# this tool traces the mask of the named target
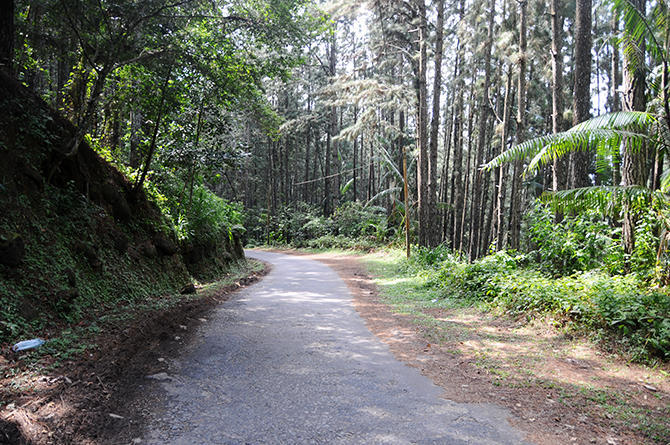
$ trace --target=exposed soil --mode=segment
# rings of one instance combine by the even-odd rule
[[[458,402],[495,403],[504,406],[513,413],[510,422],[527,433],[528,439],[537,444],[630,444],[653,443],[670,444],[670,382],[667,377],[667,370],[654,370],[625,362],[620,358],[604,353],[586,339],[572,338],[544,321],[529,324],[467,310],[439,310],[425,311],[431,320],[440,322],[437,328],[416,320],[416,315],[397,314],[380,297],[373,281],[364,265],[351,255],[315,254],[310,256],[334,268],[345,281],[355,297],[355,306],[371,331],[388,345],[397,358],[418,369],[444,389],[444,397]]]
[[[56,358],[45,357],[35,366],[18,356],[0,355],[0,431],[0,444],[84,444],[117,443],[117,436],[134,437],[133,432],[139,432],[142,425],[141,415],[128,412],[128,403],[135,395],[138,385],[146,376],[164,371],[165,363],[160,358],[175,355],[187,343],[196,325],[205,321],[209,311],[230,297],[231,293],[258,280],[270,270],[267,264],[265,270],[240,280],[233,284],[210,291],[203,292],[201,297],[194,300],[185,298],[182,303],[168,309],[155,312],[131,314],[132,318],[113,326],[105,326],[104,332],[92,341],[96,347],[50,371],[46,371]]]

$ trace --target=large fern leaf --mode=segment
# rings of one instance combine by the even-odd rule
[[[620,145],[624,139],[634,147],[642,147],[642,142],[650,139],[648,135],[649,130],[656,119],[652,114],[644,112],[616,112],[596,117],[579,124],[564,132],[534,138],[516,145],[497,156],[481,168],[490,169],[498,167],[505,163],[531,158],[524,175],[536,173],[539,168],[571,152],[577,151],[596,150],[602,155],[609,152],[617,156]]]

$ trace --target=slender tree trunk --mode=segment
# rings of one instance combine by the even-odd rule
[[[324,205],[323,210],[325,216],[330,216],[333,211],[332,178],[330,178],[331,172],[332,157],[337,155],[337,150],[336,143],[332,140],[337,132],[337,108],[334,106],[330,106],[330,115],[326,146],[325,163],[326,169],[324,183]],[[331,41],[329,63],[329,69],[331,76],[335,76],[336,72],[337,49],[336,34],[334,32]]]
[[[317,201],[318,195],[318,185],[316,179],[318,176],[319,162],[322,158],[321,157],[321,146],[319,138],[315,138],[314,149],[314,154],[312,166],[312,180],[310,190],[310,202],[313,204],[321,204]]]
[[[428,209],[429,218],[428,223],[427,244],[432,247],[438,245],[440,241],[440,233],[437,229],[438,216],[437,211],[437,203],[438,137],[440,118],[440,106],[442,75],[443,43],[444,13],[444,0],[438,0],[437,7],[438,11],[437,20],[435,55],[432,113],[432,118],[430,136],[429,158],[428,171],[428,196],[429,198]]]
[[[372,139],[369,143],[369,154],[370,162],[368,184],[368,201],[372,199],[376,195],[375,184],[375,172],[374,151],[374,147]]]
[[[621,101],[619,91],[619,85],[621,85],[620,60],[620,49],[617,41],[619,30],[618,18],[616,14],[613,14],[611,26],[612,26],[612,48],[611,67],[610,80],[611,102],[611,112],[621,111]],[[621,185],[620,159],[621,153],[615,153],[612,160],[612,181],[613,185]]]
[[[458,234],[458,251],[465,252],[465,246],[467,245],[466,234],[467,232],[466,227],[468,211],[468,203],[469,191],[471,180],[469,179],[477,173],[471,169],[471,163],[474,153],[472,141],[474,114],[475,107],[474,104],[474,87],[476,83],[474,79],[471,80],[471,89],[469,97],[469,103],[473,105],[469,106],[467,131],[468,137],[468,149],[466,162],[464,187],[463,188],[463,197],[461,218],[460,225],[460,231]],[[474,68],[473,74],[478,71]]]
[[[609,88],[610,92],[610,111],[613,112],[621,111],[621,102],[618,88],[621,83],[620,62],[620,51],[618,43],[618,37],[619,29],[618,18],[616,14],[613,14],[611,23],[612,39],[611,37],[612,46],[610,80]]]
[[[451,220],[453,192],[451,192],[450,183],[453,187],[453,181],[454,169],[450,169],[450,160],[452,148],[452,136],[454,132],[455,118],[455,107],[452,103],[456,93],[453,88],[450,94],[451,98],[447,103],[450,103],[450,113],[449,117],[445,116],[445,121],[444,126],[445,130],[444,135],[444,145],[445,157],[441,181],[442,181],[442,200],[445,204],[442,213],[442,241],[450,240],[451,228]],[[454,78],[458,77],[458,53],[454,67]],[[450,170],[452,174],[450,179],[449,175]]]
[[[526,84],[527,46],[527,0],[523,0],[519,2],[520,13],[519,22],[519,61],[517,101],[517,120],[516,136],[517,144],[525,141]],[[521,207],[521,179],[522,161],[516,161],[514,164],[514,172],[512,180],[512,188],[510,218],[510,247],[513,249],[519,249],[520,233]]]
[[[590,118],[590,108],[591,104],[590,93],[592,34],[592,0],[576,0],[574,59],[573,119],[573,126]],[[570,188],[586,187],[591,185],[591,180],[589,176],[589,168],[591,164],[591,151],[577,151],[570,154]]]
[[[484,154],[486,150],[486,131],[488,124],[490,113],[490,102],[489,93],[491,73],[491,49],[493,40],[493,36],[495,9],[495,0],[490,0],[489,10],[487,40],[486,41],[484,51],[484,82],[479,107],[479,114],[477,148],[477,160],[475,166],[475,174],[473,192],[473,207],[468,256],[470,260],[474,259],[479,251],[480,235],[480,224],[482,212],[480,212],[480,207],[483,207],[481,191],[482,187],[483,174],[478,170],[483,162]]]
[[[508,165],[504,164],[499,168],[498,177],[498,188],[496,210],[496,250],[502,250],[507,246],[505,226],[503,219],[505,212],[506,190],[506,181],[508,173]],[[510,102],[513,96],[511,91],[512,87],[512,76],[510,67],[507,74],[507,79],[505,91],[501,140],[501,153],[507,149],[507,133],[509,125],[512,104]]]
[[[140,176],[134,187],[134,191],[136,192],[142,188],[143,183],[150,168],[151,162],[155,151],[158,133],[160,125],[164,112],[164,104],[167,93],[168,86],[172,71],[172,67],[170,67],[165,77],[161,92],[161,97],[157,113],[156,123],[155,124],[148,153],[144,165],[144,167]]]
[[[551,7],[552,50],[552,130],[554,134],[563,131],[563,67],[562,40],[563,18],[558,14],[562,3],[562,0],[551,0]],[[566,182],[567,174],[567,160],[563,158],[553,160],[552,189],[555,191],[564,190],[567,186]]]
[[[628,55],[627,59],[624,64],[623,75],[623,111],[644,111],[646,107],[645,88],[645,65],[632,57],[636,55]],[[622,164],[622,186],[646,185],[648,178],[647,160],[648,156],[647,151],[644,147],[635,146],[633,141],[624,141]],[[623,246],[626,254],[631,254],[635,246],[635,229],[636,217],[628,204],[623,206],[624,215],[622,233]],[[646,0],[631,0],[630,3],[644,15],[646,10]],[[644,51],[645,41],[636,41],[637,46]]]
[[[310,184],[309,180],[310,164],[311,160],[310,156],[310,152],[312,141],[312,131],[311,120],[307,125],[306,132],[305,155],[305,168],[303,182],[304,182],[303,189],[303,201],[308,202],[310,199],[309,195],[310,193]],[[310,116],[312,111],[310,76],[308,70],[307,101],[307,112]]]
[[[357,187],[358,169],[357,161],[358,157],[358,145],[357,147],[358,140],[358,136],[354,138],[353,147],[353,182],[352,186],[353,190],[353,201],[356,202],[358,201]],[[354,122],[356,122],[358,118],[358,109],[354,107]]]
[[[454,121],[453,139],[454,159],[452,170],[453,172],[451,185],[450,200],[451,209],[450,220],[450,239],[452,248],[458,249],[458,235],[461,231],[460,222],[460,215],[462,214],[463,192],[462,168],[463,150],[463,128],[462,121],[464,109],[464,82],[463,69],[464,63],[463,61],[464,53],[460,36],[457,43],[457,57],[456,68],[458,75],[455,77],[457,94]],[[464,1],[461,0],[459,7],[459,17],[462,22],[465,13]]]
[[[428,189],[429,175],[427,120],[427,43],[428,35],[425,0],[417,0],[417,9],[419,21],[419,56],[416,80],[417,106],[417,138],[419,155],[418,155],[417,178],[418,211],[419,229],[419,245],[428,246],[428,233],[430,229],[430,202]]]

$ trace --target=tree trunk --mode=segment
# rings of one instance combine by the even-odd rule
[[[450,238],[452,249],[458,248],[458,235],[461,231],[460,222],[460,215],[462,214],[463,192],[462,183],[463,136],[462,125],[462,121],[464,109],[464,101],[463,94],[465,89],[463,75],[463,61],[464,53],[460,37],[457,44],[456,78],[456,89],[457,93],[453,132],[453,142],[454,158],[452,170],[454,172],[451,183],[450,202]],[[462,22],[465,13],[464,1],[461,0],[459,7],[459,17]]]
[[[645,90],[646,86],[645,79],[645,65],[637,59],[633,59],[636,55],[626,53],[627,57],[624,64],[623,75],[623,111],[644,111],[646,107]],[[647,158],[647,150],[643,147],[636,147],[633,141],[624,141],[622,164],[622,186],[646,185],[648,179]],[[623,208],[624,213],[622,235],[623,246],[626,254],[630,254],[634,251],[635,241],[634,235],[636,218],[629,206],[625,204]],[[646,8],[646,0],[631,0],[630,4],[636,8],[644,15]],[[637,41],[637,46],[644,51],[645,41]]]
[[[429,174],[428,167],[429,163],[428,159],[427,108],[427,43],[428,35],[425,0],[417,0],[417,9],[419,21],[419,54],[418,69],[416,79],[417,109],[417,138],[419,155],[418,155],[417,178],[418,211],[419,229],[419,245],[428,246],[428,233],[430,229],[430,202],[428,190]]]
[[[358,155],[358,145],[357,147],[358,140],[358,136],[355,136],[353,144],[353,182],[352,186],[353,190],[353,201],[356,202],[358,201],[357,187],[358,167],[357,163]],[[358,110],[355,106],[354,111],[354,122],[356,122],[358,117]]]
[[[613,14],[612,19],[612,52],[611,63],[610,84],[611,100],[610,111],[613,112],[621,111],[621,104],[620,95],[618,90],[621,83],[620,62],[620,57],[618,41],[619,26],[617,14]],[[621,184],[620,160],[621,153],[616,153],[612,160],[612,184],[616,186]]]
[[[559,16],[559,11],[561,4],[561,0],[551,0],[551,7],[552,50],[552,130],[554,134],[561,132],[564,128],[563,123],[563,66],[562,41],[563,17]],[[553,191],[563,190],[567,188],[567,160],[564,158],[560,158],[553,161],[552,187]]]
[[[323,210],[325,216],[329,216],[333,213],[332,192],[331,177],[330,179],[331,171],[332,158],[337,152],[336,143],[332,140],[337,132],[337,108],[334,106],[330,106],[330,115],[326,146],[325,163],[324,196],[324,205]],[[336,71],[337,43],[336,38],[336,33],[333,33],[330,49],[329,64],[330,75],[335,77]]]
[[[141,156],[140,151],[140,147],[142,136],[142,127],[144,118],[139,110],[139,105],[135,110],[131,111],[130,136],[129,165],[135,169],[139,168]]]
[[[151,162],[156,148],[157,136],[160,125],[164,112],[164,104],[167,93],[168,86],[172,71],[172,67],[170,66],[164,80],[161,92],[161,97],[157,113],[156,122],[153,131],[149,149],[144,166],[141,174],[133,189],[134,193],[141,189],[146,178],[146,176],[150,168]]]
[[[437,5],[438,11],[437,20],[434,75],[431,132],[430,137],[429,158],[428,171],[428,214],[429,218],[428,223],[429,228],[426,240],[429,246],[434,247],[440,243],[440,233],[437,229],[437,194],[438,146],[438,135],[440,119],[440,105],[442,74],[443,44],[444,12],[444,0],[439,0]]]
[[[516,138],[517,144],[525,141],[526,83],[527,45],[527,0],[522,0],[519,4],[520,11],[519,24],[519,61],[517,101],[517,119]],[[522,161],[519,160],[514,163],[514,172],[512,180],[512,189],[510,219],[510,247],[513,249],[519,249],[520,233],[521,207],[521,179]]]
[[[303,190],[303,201],[308,202],[310,198],[309,196],[310,192],[309,172],[310,170],[310,152],[312,140],[312,133],[311,120],[307,125],[306,132],[305,155],[305,168],[303,180],[304,181]],[[307,111],[309,117],[312,111],[310,76],[308,71],[307,100]]]
[[[498,174],[498,188],[496,208],[496,250],[502,250],[507,246],[505,226],[503,219],[506,197],[506,181],[508,173],[508,166],[505,162],[499,169]],[[507,74],[507,79],[505,91],[501,140],[501,153],[507,149],[507,133],[509,125],[512,104],[510,102],[513,96],[511,91],[512,87],[512,76],[510,67]]]
[[[575,36],[574,53],[574,79],[573,102],[573,126],[590,118],[590,109],[591,105],[590,92],[592,33],[592,0],[576,0]],[[570,154],[570,188],[588,187],[592,184],[589,174],[589,168],[591,164],[591,151],[575,151]]]
[[[458,234],[458,251],[465,252],[466,238],[466,224],[468,212],[468,201],[470,185],[470,178],[476,174],[471,168],[471,164],[473,156],[472,141],[474,113],[476,106],[474,106],[474,87],[476,83],[475,79],[472,79],[471,84],[471,89],[468,102],[471,104],[468,114],[468,123],[467,127],[468,141],[467,145],[468,147],[465,172],[465,178],[463,190],[463,194],[462,211],[460,225],[460,231]],[[476,75],[477,70],[473,69],[473,75]]]
[[[483,174],[478,170],[483,162],[484,155],[486,148],[486,131],[488,124],[490,113],[490,100],[488,92],[490,87],[491,69],[490,63],[493,38],[494,21],[495,11],[495,0],[491,0],[489,7],[488,27],[487,36],[484,52],[484,83],[481,96],[479,108],[478,136],[477,143],[477,160],[475,166],[475,174],[473,192],[473,207],[468,255],[470,260],[475,258],[479,249],[480,237],[480,220],[481,216],[480,207],[483,207],[481,194]]]

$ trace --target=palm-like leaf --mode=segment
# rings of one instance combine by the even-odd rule
[[[542,195],[542,200],[550,204],[553,209],[562,213],[581,212],[588,210],[594,210],[605,216],[618,217],[625,206],[634,211],[639,211],[649,207],[649,203],[654,200],[663,202],[664,198],[659,192],[655,192],[644,186],[594,186],[546,193]]]
[[[634,147],[642,147],[642,142],[649,139],[649,130],[656,119],[652,114],[644,112],[616,112],[596,117],[579,124],[564,132],[535,138],[516,145],[496,157],[482,167],[487,170],[498,167],[505,163],[531,158],[524,175],[535,173],[541,167],[571,152],[577,151],[596,150],[602,156],[611,156],[618,157],[619,148],[624,139]]]
[[[613,0],[614,10],[620,15],[623,20],[625,31],[621,38],[627,61],[631,70],[635,70],[638,65],[644,65],[644,52],[650,53],[658,62],[665,62],[667,56],[663,38],[656,35],[658,31],[666,31],[668,24],[668,10],[666,2],[662,0],[654,3],[649,19],[644,11],[640,10],[629,0]]]
[[[372,197],[371,197],[369,201],[366,202],[365,207],[371,206],[370,205],[370,204],[381,198],[390,194],[396,193],[402,190],[402,188],[400,187],[392,187],[381,191]]]

